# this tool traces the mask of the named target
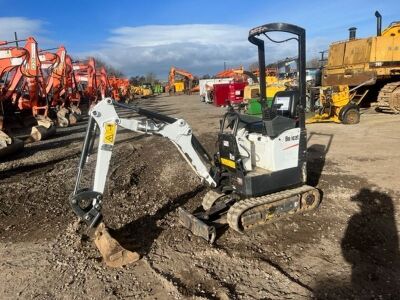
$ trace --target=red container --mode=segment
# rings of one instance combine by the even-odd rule
[[[244,91],[245,86],[249,83],[246,82],[238,82],[234,83],[214,84],[214,100],[213,102],[215,106],[225,106],[230,104],[233,105],[238,105],[243,101]]]
[[[214,90],[213,104],[216,106],[224,106],[228,105],[229,101],[229,88],[230,84],[228,83],[223,83],[219,84],[214,84],[213,88]]]

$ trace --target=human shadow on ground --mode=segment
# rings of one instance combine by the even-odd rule
[[[326,162],[326,156],[330,148],[333,138],[333,134],[324,134],[313,132],[311,132],[308,138],[309,142],[313,136],[325,136],[329,139],[326,143],[322,144],[313,144],[308,147],[307,168],[307,184],[313,186],[317,186],[320,180],[322,173],[324,167]]]
[[[400,295],[400,260],[399,239],[396,224],[394,207],[392,198],[385,193],[364,188],[354,196],[350,200],[356,202],[360,208],[359,212],[354,214],[349,220],[347,228],[341,241],[342,254],[344,258],[351,266],[351,278],[350,283],[340,283],[331,279],[320,282],[315,290],[315,297],[322,299],[354,298],[359,299],[399,299]]]

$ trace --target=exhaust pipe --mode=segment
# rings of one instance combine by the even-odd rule
[[[354,40],[356,37],[356,32],[357,28],[356,27],[353,27],[349,28],[349,40]]]
[[[382,18],[381,14],[377,11],[376,10],[375,15],[377,19],[377,36],[381,36],[382,24]]]

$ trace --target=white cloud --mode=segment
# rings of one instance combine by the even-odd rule
[[[242,65],[246,67],[251,63],[257,61],[257,48],[247,40],[249,28],[234,25],[214,24],[185,24],[181,25],[156,25],[132,27],[121,27],[111,31],[111,36],[96,50],[78,54],[79,58],[91,55],[98,57],[122,71],[128,76],[133,75],[145,74],[149,72],[155,72],[161,79],[166,79],[170,66],[176,66],[187,70],[196,75],[213,74],[223,69],[224,61],[230,68]],[[294,42],[272,45],[267,41],[266,46],[266,61],[270,62],[287,57],[296,55],[296,47]],[[311,45],[313,49],[317,49],[324,39],[315,39]],[[323,45],[318,51],[324,50]]]
[[[184,24],[182,25],[156,25],[133,27],[123,27],[112,30],[113,36],[108,39],[109,42],[124,46],[145,47],[152,47],[164,45],[187,43],[192,44],[208,45],[209,44],[220,44],[224,42],[231,43],[234,45],[239,44],[246,38],[248,30],[238,26],[218,24]]]
[[[23,39],[29,36],[34,36],[39,34],[43,32],[42,27],[44,23],[40,20],[33,19],[29,19],[24,17],[0,17],[0,39],[9,41],[14,39],[14,32],[17,32],[18,38]]]

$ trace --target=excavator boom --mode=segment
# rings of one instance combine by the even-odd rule
[[[91,227],[99,227],[96,233],[95,242],[108,265],[112,266],[123,265],[133,261],[138,258],[137,254],[131,253],[120,246],[118,242],[112,239],[105,226],[101,224],[102,215],[101,210],[103,203],[103,196],[113,148],[117,132],[117,127],[121,127],[135,132],[160,135],[171,141],[196,173],[206,184],[212,187],[216,187],[216,183],[207,165],[212,163],[210,157],[193,134],[189,125],[182,119],[177,119],[137,107],[125,105],[110,98],[102,100],[91,109],[89,121],[79,165],[76,183],[73,195],[70,199],[70,203],[74,212]],[[83,170],[96,137],[96,128],[99,132],[99,141],[93,187],[81,189],[80,183]],[[119,117],[115,107],[125,108],[134,111],[145,119],[138,119],[132,118],[128,119]],[[90,202],[87,207],[82,204]]]

